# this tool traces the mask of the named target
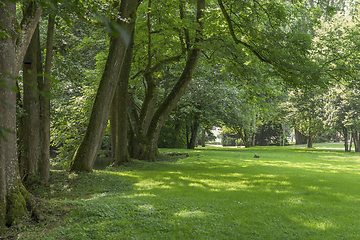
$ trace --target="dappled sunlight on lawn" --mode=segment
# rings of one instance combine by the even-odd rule
[[[300,225],[311,228],[317,230],[328,230],[334,228],[338,228],[332,221],[331,219],[327,219],[326,217],[316,216],[314,216],[310,214],[303,214],[305,213],[296,216],[294,216],[290,219],[292,220]]]
[[[128,194],[123,196],[122,198],[131,198],[146,197],[156,197],[156,196],[155,194],[145,193],[141,193],[137,194]]]
[[[356,156],[336,152],[331,156],[331,152],[302,150],[298,151],[281,148],[252,148],[254,149],[208,150],[187,150],[190,156],[173,162],[161,163],[147,163],[136,160],[122,169],[97,172],[96,180],[107,179],[109,192],[94,192],[80,203],[81,220],[94,223],[92,231],[106,230],[110,224],[117,235],[109,235],[109,239],[130,239],[135,236],[141,239],[175,239],[336,239],[347,238],[360,239],[357,223],[360,216],[360,183],[358,179],[360,160]],[[121,182],[128,186],[125,191],[112,191],[110,187],[122,186]],[[261,158],[253,159],[254,154],[258,154]],[[327,237],[329,233],[339,238]]]
[[[171,188],[171,183],[167,184],[165,182],[161,181],[155,181],[151,179],[143,181],[134,184],[135,189],[140,190],[150,190],[155,188],[159,188],[166,189]]]
[[[182,217],[205,217],[207,214],[199,210],[192,211],[186,210],[181,210],[181,211],[174,214],[175,216]]]

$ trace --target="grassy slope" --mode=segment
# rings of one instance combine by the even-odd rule
[[[53,172],[53,176],[66,177],[66,182],[58,180],[45,191],[52,198],[51,203],[58,202],[74,205],[73,210],[55,227],[44,225],[33,228],[16,229],[19,239],[186,239],[360,239],[360,200],[359,155],[355,153],[347,153],[331,150],[314,150],[284,147],[257,147],[246,149],[231,149],[175,150],[181,152],[188,152],[190,156],[178,161],[150,163],[136,161],[117,170],[99,171],[90,174],[78,175]],[[36,191],[44,195],[44,188]],[[259,159],[253,158],[254,154],[260,155]],[[163,149],[168,152],[172,150]]]

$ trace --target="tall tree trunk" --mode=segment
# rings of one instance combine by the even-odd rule
[[[49,14],[47,35],[46,50],[46,57],[45,61],[44,74],[45,74],[43,83],[41,88],[42,92],[46,94],[41,96],[41,114],[42,126],[41,131],[42,132],[41,147],[40,170],[41,176],[41,183],[43,184],[47,183],[49,179],[50,169],[50,84],[50,79],[52,59],[53,41],[55,20],[55,16]]]
[[[349,136],[350,134],[350,139],[349,143],[350,141],[349,146],[349,152],[351,152],[352,145],[353,139],[352,140],[352,135],[350,132]]]
[[[348,143],[348,132],[347,128],[343,126],[344,143],[345,151],[345,152],[349,152]]]
[[[165,120],[172,110],[176,105],[185,91],[188,85],[191,80],[201,53],[201,46],[203,41],[202,34],[203,24],[202,19],[204,15],[205,4],[205,0],[197,0],[197,16],[196,18],[199,25],[196,35],[195,43],[192,49],[189,53],[187,61],[184,69],[179,79],[171,91],[160,105],[156,111],[150,123],[149,128],[146,135],[146,145],[144,149],[141,154],[140,159],[154,160],[157,152],[157,143],[160,132]]]
[[[0,233],[4,230],[6,226],[17,224],[19,220],[26,212],[26,206],[30,198],[28,193],[22,185],[18,168],[17,142],[16,137],[16,94],[14,90],[16,87],[16,78],[21,67],[26,50],[38,22],[42,10],[37,8],[34,15],[28,14],[26,10],[21,27],[22,35],[17,35],[20,29],[15,29],[16,15],[16,5],[7,1],[3,1],[0,10],[0,21],[2,24],[2,30],[8,35],[0,39],[0,79],[6,86],[1,83],[0,90],[0,106],[1,122],[0,126],[3,137],[0,137]]]
[[[35,176],[38,172],[38,161],[40,158],[41,153],[40,122],[40,100],[38,84],[38,50],[40,38],[39,37],[39,27],[37,27],[25,55],[23,77],[24,92],[23,97],[23,110],[25,114],[24,119],[25,124],[22,127],[22,133],[20,134],[23,138],[22,147],[22,160],[20,163],[20,170],[22,177]]]
[[[196,144],[197,133],[198,131],[199,125],[200,125],[198,121],[198,117],[196,116],[195,116],[193,124],[191,126],[191,133],[190,140],[187,145],[187,149],[194,149]]]
[[[153,76],[154,72],[158,70],[164,63],[160,62],[153,67],[152,66],[152,60],[153,56],[152,51],[152,38],[151,7],[151,0],[148,1],[147,24],[147,34],[148,38],[147,45],[147,64],[144,76],[147,86],[144,100],[141,107],[136,135],[133,158],[138,158],[141,156],[143,149],[146,144],[146,135],[152,118],[154,114],[157,101],[158,87],[158,83]]]
[[[359,132],[354,130],[352,132],[352,137],[355,149],[355,152],[360,152],[360,139]]]
[[[99,150],[108,120],[109,109],[111,104],[118,81],[126,50],[126,46],[121,37],[111,37],[109,52],[104,71],[99,85],[86,132],[84,137],[80,145],[76,151],[70,165],[70,171],[81,172],[91,172]],[[136,12],[140,0],[122,0],[121,2],[119,15],[123,17],[117,22],[126,28],[131,32],[133,27],[132,20],[125,22],[121,19],[129,19],[131,14]]]
[[[201,146],[204,147],[205,147],[205,140],[206,132],[204,127],[202,130],[201,142]]]
[[[131,34],[131,42],[126,52],[124,63],[121,70],[119,83],[118,83],[112,105],[114,105],[113,113],[116,117],[115,120],[113,116],[110,121],[116,121],[110,124],[114,125],[113,129],[112,136],[115,135],[114,143],[113,147],[114,147],[113,155],[114,153],[113,163],[116,167],[122,163],[129,161],[128,144],[127,140],[128,122],[127,106],[129,75],[130,77],[131,66],[133,53],[134,37],[135,32],[133,27]],[[133,22],[134,26],[135,24],[136,16],[132,16]]]

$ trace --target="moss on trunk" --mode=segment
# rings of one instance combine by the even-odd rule
[[[16,183],[14,188],[8,192],[7,200],[6,215],[6,225],[9,226],[13,225],[18,224],[21,219],[25,214],[27,211],[26,205],[26,201],[20,189],[20,188],[19,184],[23,185],[20,182]]]

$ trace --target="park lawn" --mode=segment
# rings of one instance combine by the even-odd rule
[[[313,144],[313,148],[318,149],[332,149],[343,150],[345,149],[344,144],[345,143],[336,142],[334,143],[315,143]],[[308,146],[305,144],[301,144],[303,145],[296,145],[296,147],[304,147]],[[352,151],[354,151],[354,147],[352,144]]]
[[[71,211],[59,220],[55,220],[50,224],[39,224],[35,227],[25,226],[15,229],[18,239],[360,239],[360,156],[356,153],[346,153],[341,151],[280,147],[256,147],[248,149],[220,148],[187,150],[161,149],[164,153],[174,152],[189,153],[189,157],[181,156],[170,157],[164,154],[161,161],[150,163],[136,160],[120,168],[94,172],[90,174],[69,174],[65,172],[51,172],[55,182],[46,189],[37,189],[34,193],[49,199],[49,206],[71,206]],[[255,153],[261,158],[253,158]]]

